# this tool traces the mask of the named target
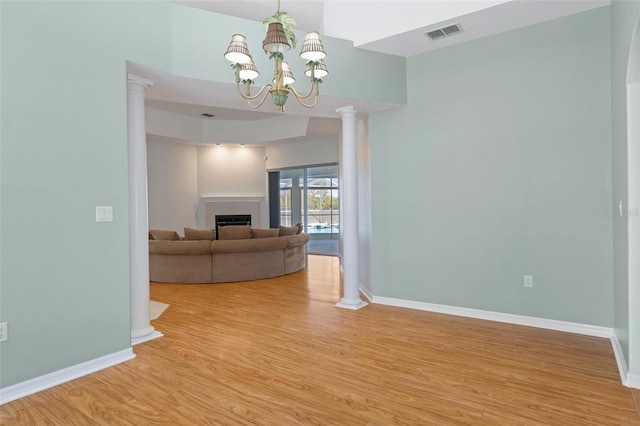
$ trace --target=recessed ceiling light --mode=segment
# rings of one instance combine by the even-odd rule
[[[215,117],[215,115],[207,113],[201,113],[203,114],[199,114],[204,117],[211,118]]]

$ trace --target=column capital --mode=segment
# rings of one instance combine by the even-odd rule
[[[339,113],[342,117],[346,116],[355,115],[358,113],[358,109],[357,111],[354,106],[345,106],[343,107],[337,108],[335,111]]]
[[[127,77],[127,81],[128,85],[135,85],[145,89],[154,85],[154,82],[150,80],[141,77],[134,74],[128,73]]]

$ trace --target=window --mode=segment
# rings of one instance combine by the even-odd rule
[[[306,228],[308,233],[331,234],[339,234],[339,192],[338,177],[326,176],[312,176],[312,174],[317,174],[319,170],[315,169],[308,169],[307,186],[307,224]],[[318,169],[328,169],[325,167]]]

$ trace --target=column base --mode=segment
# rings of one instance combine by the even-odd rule
[[[132,346],[164,336],[162,333],[150,327],[152,331],[143,335],[139,335],[135,337],[132,334],[131,343]]]
[[[358,310],[368,305],[368,303],[358,299],[359,300],[353,301],[347,301],[343,298],[340,302],[336,303],[335,307],[353,310]]]

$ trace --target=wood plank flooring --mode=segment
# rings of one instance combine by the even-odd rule
[[[166,336],[134,347],[136,359],[33,395],[0,407],[0,424],[8,425],[313,425],[640,425],[634,393],[621,384],[609,340],[378,305],[354,312],[333,307],[340,296],[340,279],[336,257],[308,256],[308,269],[282,278],[241,283],[205,285],[151,284],[152,299],[172,305],[153,325]]]

